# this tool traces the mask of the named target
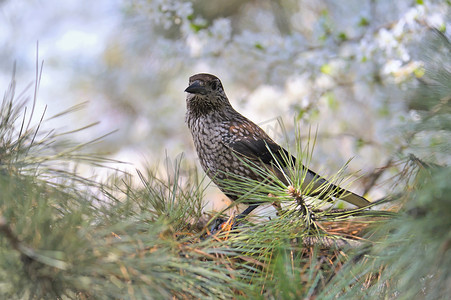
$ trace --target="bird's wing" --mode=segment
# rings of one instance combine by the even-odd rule
[[[290,155],[287,150],[272,141],[268,140],[260,139],[256,140],[252,138],[245,138],[228,144],[228,147],[232,149],[236,153],[243,156],[252,161],[259,161],[269,166],[276,163],[276,160],[283,167],[294,166],[296,160],[295,157]]]
[[[284,168],[295,168],[296,158],[288,153],[288,151],[271,140],[259,139],[257,140],[249,138],[232,142],[228,146],[236,153],[254,162],[261,162],[274,171],[274,166],[278,166]],[[304,188],[312,182],[313,184],[311,190],[315,190],[328,182],[312,171],[301,167],[302,171],[306,171],[306,175],[304,181]],[[284,181],[279,175],[278,177]]]
[[[245,138],[240,140],[229,143],[228,146],[230,148],[236,153],[243,156],[252,161],[261,162],[274,170],[274,166],[278,164],[283,168],[293,167],[295,166],[296,158],[288,153],[288,151],[271,140],[260,139],[256,140],[252,138]],[[313,185],[309,189],[313,191],[310,195],[321,199],[332,196],[357,206],[360,207],[364,207],[370,204],[370,202],[364,198],[352,192],[339,187],[329,182],[314,172],[305,168],[306,174],[304,179],[303,188],[305,188],[309,185]],[[285,180],[279,176],[278,177],[283,181]]]

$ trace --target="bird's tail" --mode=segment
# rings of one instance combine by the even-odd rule
[[[366,199],[352,192],[337,186],[329,182],[312,171],[308,169],[304,181],[304,187],[310,186],[312,192],[309,196],[317,197],[323,199],[330,200],[330,197],[336,198],[344,201],[354,205],[360,208],[365,207],[372,203]]]
[[[366,199],[365,198],[347,190],[340,191],[340,193],[343,193],[338,197],[337,198],[339,199],[347,202],[356,206],[360,208],[365,207],[371,204],[371,202]]]

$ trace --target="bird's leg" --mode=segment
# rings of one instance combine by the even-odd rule
[[[214,221],[212,225],[210,231],[212,235],[220,230],[223,230],[228,225],[232,224],[229,228],[234,229],[236,225],[240,223],[245,217],[259,206],[258,204],[252,204],[247,207],[244,211],[237,216],[231,220],[225,220],[221,218],[218,219]]]
[[[237,223],[238,223],[259,206],[258,204],[253,204],[251,205],[250,205],[241,213],[235,218],[236,222]]]

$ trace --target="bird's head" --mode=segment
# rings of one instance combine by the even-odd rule
[[[207,112],[213,110],[219,110],[230,105],[220,80],[216,76],[209,74],[203,73],[202,73],[191,76],[189,79],[189,85],[184,91],[188,93],[187,96],[187,102],[188,110],[194,110],[200,112]]]

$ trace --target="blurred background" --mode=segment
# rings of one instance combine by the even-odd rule
[[[96,138],[112,131],[117,131],[91,147],[114,158],[132,163],[131,168],[156,164],[184,152],[189,162],[197,161],[190,135],[185,125],[185,92],[189,76],[202,71],[219,76],[233,107],[264,128],[277,142],[293,148],[294,128],[298,124],[306,141],[310,130],[318,132],[312,163],[313,169],[327,175],[333,175],[352,157],[347,172],[358,172],[361,176],[354,185],[355,192],[369,191],[371,200],[384,195],[384,180],[397,165],[391,162],[402,149],[405,140],[404,125],[418,118],[410,109],[402,97],[422,75],[421,44],[433,27],[449,35],[451,31],[450,1],[334,0],[258,0],[214,0],[206,1],[154,0],[115,1],[1,0],[0,5],[0,86],[6,91],[15,62],[18,92],[24,89],[35,80],[37,48],[44,65],[36,110],[37,120],[47,104],[46,118],[87,100],[86,108],[47,123],[48,128],[74,129],[98,121],[99,125],[74,135],[81,142]],[[381,167],[388,171],[368,188],[369,177]],[[438,142],[431,135],[416,142],[426,144]],[[288,145],[285,141],[278,119],[282,121],[287,131]],[[428,153],[433,161],[435,153]]]

